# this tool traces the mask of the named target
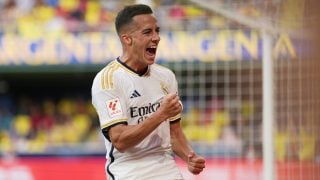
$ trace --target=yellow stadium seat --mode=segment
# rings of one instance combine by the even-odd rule
[[[100,18],[101,12],[100,14],[101,7],[99,3],[98,2],[90,1],[87,4],[87,10],[85,14],[85,19],[86,23],[87,23],[92,26],[95,26],[99,24]]]
[[[67,11],[71,11],[76,9],[77,8],[79,4],[79,0],[60,0],[59,2],[59,6],[63,9]]]
[[[17,134],[17,135],[22,136],[26,136],[30,133],[31,129],[31,120],[29,116],[25,115],[17,115],[14,119],[14,129]]]

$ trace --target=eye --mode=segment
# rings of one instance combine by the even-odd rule
[[[143,33],[144,34],[148,35],[149,34],[152,32],[149,28],[148,30],[144,30]]]

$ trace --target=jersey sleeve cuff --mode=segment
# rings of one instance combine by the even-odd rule
[[[109,132],[110,128],[119,124],[128,124],[126,120],[128,119],[118,119],[120,120],[115,120],[111,122],[106,124],[101,127],[103,135],[104,135],[107,140],[111,142],[109,135]]]
[[[114,125],[114,124],[123,123],[127,123],[127,118],[122,118],[124,119],[117,119],[107,123],[101,126],[101,129],[107,128]]]
[[[170,121],[170,124],[174,124],[175,123],[180,122],[181,118],[178,118],[178,119]]]
[[[170,122],[177,121],[175,120],[180,120],[182,115],[180,114],[177,115],[168,119]]]

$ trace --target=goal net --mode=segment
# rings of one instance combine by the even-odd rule
[[[316,22],[320,20],[312,11],[313,2],[305,0],[241,0],[237,1],[229,0],[192,0],[193,5],[204,9],[211,15],[209,28],[218,34],[222,32],[229,38],[241,39],[238,32],[243,32],[247,41],[242,43],[240,48],[245,49],[245,45],[257,43],[257,55],[252,55],[255,49],[249,48],[241,53],[248,53],[232,60],[222,57],[212,57],[213,61],[198,62],[170,63],[177,75],[180,87],[180,93],[185,105],[185,119],[184,130],[196,149],[207,157],[224,157],[227,166],[231,167],[235,165],[251,167],[251,173],[243,169],[242,173],[233,175],[234,179],[308,179],[312,180],[319,179],[319,163],[320,153],[319,142],[320,114],[318,110],[320,106],[319,60],[314,56],[312,40],[315,35],[305,27],[316,26]],[[257,170],[256,162],[261,162],[263,169]],[[233,48],[238,44],[230,43],[229,48]],[[219,46],[215,46],[215,51],[220,51]],[[269,47],[262,47],[267,45],[265,41],[270,42]],[[243,165],[243,160],[248,164]],[[264,67],[269,65],[271,69]],[[254,39],[256,34],[258,40]],[[269,85],[264,83],[270,81]],[[214,37],[218,39],[219,35]]]

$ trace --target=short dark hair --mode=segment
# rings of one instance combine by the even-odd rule
[[[133,4],[135,5],[130,5],[126,6],[120,11],[119,12],[116,17],[115,24],[116,30],[118,34],[119,34],[122,28],[132,22],[132,18],[135,16],[143,14],[151,14],[153,13],[152,9],[148,6],[143,4]]]

